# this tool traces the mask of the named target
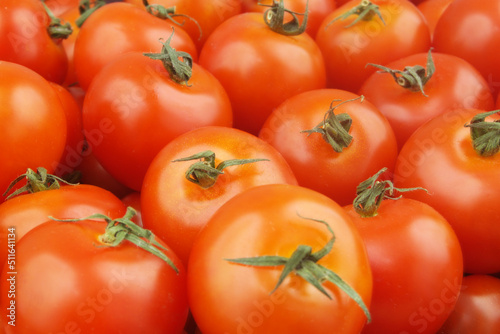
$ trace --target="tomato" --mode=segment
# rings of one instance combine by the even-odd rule
[[[10,284],[2,284],[0,302],[1,307],[5,310],[15,301],[15,319],[2,317],[2,322],[14,321],[3,326],[7,333],[36,334],[77,332],[102,334],[107,333],[131,333],[174,334],[181,333],[188,314],[184,268],[173,252],[164,244],[157,240],[154,254],[130,241],[131,227],[125,227],[123,222],[109,222],[122,235],[126,233],[125,240],[116,240],[119,244],[113,245],[115,235],[100,218],[75,222],[49,221],[30,231],[16,246],[16,273],[12,275],[10,265],[5,265],[1,278],[4,283],[9,278],[15,278],[15,296],[9,296]],[[151,247],[152,243],[146,240],[144,231],[135,235]],[[172,262],[173,267],[167,263],[168,259]]]
[[[393,71],[385,73],[375,72],[364,82],[359,91],[386,116],[394,130],[398,141],[398,147],[401,148],[413,132],[424,123],[436,116],[456,108],[462,107],[489,110],[494,107],[494,99],[489,89],[488,84],[477,70],[466,61],[458,57],[441,53],[428,52],[407,56],[383,66]],[[412,85],[410,80],[403,79],[413,70],[420,71],[420,75],[413,77],[423,82],[422,91],[415,80]],[[434,71],[427,64],[428,60],[432,60]],[[396,76],[404,84],[402,85],[391,76]],[[403,85],[409,85],[408,89]],[[412,70],[405,70],[410,67]]]
[[[238,128],[256,135],[264,122],[273,110],[286,99],[302,92],[325,87],[325,69],[322,55],[314,40],[307,34],[301,34],[293,36],[285,36],[270,29],[265,23],[262,14],[256,13],[244,13],[231,18],[220,25],[209,37],[200,54],[199,64],[216,76],[226,90],[231,101],[234,114],[234,127]]]
[[[4,192],[13,180],[30,168],[44,167],[51,172],[58,163],[64,151],[67,129],[65,113],[56,93],[49,83],[37,73],[21,65],[4,61],[0,61],[0,110],[0,155],[2,159],[0,166],[0,193]],[[4,196],[0,194],[0,203],[4,200]]]
[[[9,228],[14,227],[16,231],[16,240],[18,241],[33,228],[47,221],[49,216],[53,216],[59,218],[67,218],[82,217],[97,213],[102,213],[114,218],[122,217],[127,207],[116,196],[105,190],[94,186],[80,184],[82,185],[62,186],[58,189],[47,190],[33,193],[16,196],[6,201],[0,205],[0,245],[2,246],[0,250],[0,264],[2,266],[7,256],[7,237]]]
[[[377,69],[370,67],[366,67],[367,63],[385,64],[403,57],[422,52],[427,52],[431,44],[430,30],[425,19],[416,7],[408,0],[382,0],[366,1],[352,0],[337,9],[325,18],[316,35],[316,41],[322,52],[325,59],[327,75],[328,87],[348,90],[356,93],[361,85]],[[365,18],[356,22],[362,15],[349,14],[351,10],[356,10],[358,4],[363,11],[367,11]],[[378,11],[383,20],[375,12],[373,6],[378,6]]]
[[[499,52],[500,39],[500,35],[496,33],[500,27],[500,2],[496,1],[484,0],[471,1],[465,0],[454,0],[442,14],[435,28],[433,39],[433,46],[437,52],[452,54],[464,59],[477,68],[488,82],[492,91],[498,92],[500,85],[500,64],[495,54]]]
[[[130,52],[117,59],[106,67],[96,76],[85,97],[83,112],[84,129],[89,146],[102,166],[118,181],[139,192],[146,170],[154,157],[166,144],[179,135],[195,128],[209,125],[232,126],[232,111],[229,99],[224,89],[214,76],[196,63],[192,64],[192,75],[187,83],[177,83],[171,78],[161,61],[150,58],[138,52]]]
[[[291,169],[278,151],[262,140],[241,130],[225,127],[210,126],[193,130],[174,139],[159,152],[149,167],[145,177],[141,193],[141,202],[144,226],[152,231],[170,245],[179,257],[187,264],[192,244],[197,234],[212,216],[216,210],[231,198],[245,190],[258,185],[274,183],[297,184],[296,180]],[[199,183],[191,182],[185,176],[191,166],[204,158],[182,161],[174,161],[207,151],[212,151],[215,166],[234,159],[265,159],[269,161],[255,161],[243,165],[229,166],[221,171],[224,173],[211,178],[208,173],[197,172],[189,177],[198,179]]]
[[[336,9],[336,0],[285,0],[285,6],[289,9],[296,13],[305,13],[307,4],[308,13],[308,17],[306,31],[310,36],[314,38],[318,30],[320,25],[325,17]],[[272,4],[271,0],[258,1],[256,0],[248,0],[247,3],[243,2],[244,12],[260,12],[264,13],[269,7],[268,6]],[[303,15],[299,16],[296,14],[299,19],[299,23],[303,21],[304,17]],[[286,18],[286,22],[290,20],[291,16]]]
[[[242,0],[216,0],[212,1],[202,0],[149,0],[148,3],[152,5],[159,4],[166,8],[171,8],[175,7],[175,14],[179,15],[177,18],[174,14],[173,18],[176,22],[180,23],[183,29],[188,33],[195,44],[199,52],[212,32],[224,21],[242,12]],[[134,4],[144,9],[143,0],[124,0],[125,2]]]
[[[389,167],[391,171],[395,163],[397,154],[397,145],[393,130],[383,115],[367,100],[361,101],[360,96],[347,91],[334,89],[322,89],[302,93],[288,99],[272,112],[260,131],[259,137],[268,142],[280,152],[290,165],[300,185],[307,187],[327,195],[341,205],[351,203],[356,195],[355,190],[357,185],[383,167]],[[333,129],[335,118],[339,119],[344,116],[349,117],[353,125],[342,129],[349,138],[349,143],[336,150],[325,137],[328,128]],[[322,133],[304,132],[315,128],[329,116],[330,110],[333,114],[327,125],[321,124]],[[341,131],[337,130],[331,130],[329,139],[341,141],[333,136]]]
[[[51,20],[40,0],[3,0],[0,9],[0,60],[7,61],[23,65],[38,73],[46,79],[58,83],[62,83],[66,75],[67,69],[67,58],[59,36],[56,36],[49,27]],[[71,33],[70,29],[66,33]]]
[[[463,262],[460,244],[454,231],[445,218],[429,205],[406,197],[409,192],[405,192],[402,198],[393,199],[394,195],[390,180],[378,181],[376,175],[369,179],[370,183],[368,188],[362,187],[353,205],[344,208],[353,220],[366,246],[373,276],[373,293],[371,306],[372,322],[366,325],[361,333],[420,333],[435,334],[452,311],[459,295],[463,272]],[[362,198],[373,197],[381,200],[379,205],[372,205]],[[416,188],[413,192],[424,192]]]
[[[172,33],[173,25],[167,20],[160,19],[133,5],[124,3],[111,3],[99,8],[88,17],[80,28],[74,48],[74,65],[79,85],[87,91],[91,82],[98,72],[107,64],[114,60],[120,55],[131,51],[158,52],[163,48],[160,39],[167,40]],[[175,35],[172,39],[172,47],[180,51],[188,52],[196,62],[197,56],[197,49],[189,36],[181,27],[175,27]]]
[[[417,7],[426,19],[430,29],[432,35],[433,35],[436,25],[439,19],[443,13],[449,5],[453,0],[425,0],[418,3]]]
[[[500,279],[489,275],[470,275],[463,278],[462,290],[454,310],[437,334],[450,334],[454,333],[469,334],[477,333],[492,334],[497,333],[500,326]]]
[[[194,243],[190,258],[187,281],[189,306],[200,330],[203,334],[238,333],[288,333],[326,333],[359,333],[367,320],[362,308],[346,293],[329,280],[322,280],[318,285],[323,288],[323,292],[300,276],[305,274],[301,266],[316,268],[320,265],[334,272],[355,291],[366,307],[370,305],[372,286],[372,277],[364,244],[351,220],[340,206],[326,196],[312,190],[294,185],[273,184],[255,187],[237,195],[224,204],[201,231]],[[262,256],[287,260],[293,255],[302,258],[303,251],[312,252],[306,262],[300,261],[296,266],[288,267],[292,270],[279,285],[284,264],[263,266],[241,264],[236,260]],[[310,263],[319,256],[318,251],[324,255],[317,263]]]
[[[452,226],[460,241],[464,258],[464,270],[468,273],[492,273],[500,271],[500,225],[496,223],[500,218],[497,208],[497,199],[500,195],[500,175],[497,170],[500,163],[500,154],[484,156],[475,151],[471,136],[471,129],[463,124],[469,124],[476,115],[482,115],[482,110],[460,108],[438,116],[421,126],[410,138],[403,147],[397,159],[394,178],[394,185],[399,188],[420,187],[427,189],[429,193],[419,192],[409,192],[405,196],[427,203],[441,213]],[[486,117],[487,123],[480,123],[484,126],[491,122],[493,129],[499,118],[499,114]],[[491,138],[495,139],[494,130]]]

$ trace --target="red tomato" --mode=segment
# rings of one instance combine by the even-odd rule
[[[345,205],[352,202],[356,195],[355,190],[358,184],[375,173],[383,167],[389,167],[391,171],[395,163],[397,152],[397,145],[393,130],[383,115],[369,102],[359,100],[360,96],[347,91],[332,89],[325,89],[306,92],[295,96],[287,100],[274,110],[260,131],[259,137],[268,142],[280,152],[290,165],[300,185],[307,187],[327,195],[341,205]],[[338,120],[340,114],[346,114],[351,118],[352,126],[347,129],[352,141],[340,152],[336,152],[325,138],[325,133],[309,133],[303,132],[314,128],[324,120],[332,104],[333,112]],[[333,125],[333,119],[327,126],[321,125],[323,130]],[[332,130],[334,134],[339,132]]]
[[[465,0],[454,0],[442,14],[435,28],[433,39],[433,45],[436,51],[455,55],[466,60],[479,70],[488,82],[492,91],[498,92],[500,85],[500,63],[496,55],[499,51],[500,40],[500,36],[497,32],[500,28],[500,2],[488,0],[477,0],[473,1]]]
[[[332,246],[317,263],[334,272],[355,291],[367,307],[371,303],[372,279],[365,247],[354,225],[343,209],[328,197],[309,189],[292,185],[277,184],[254,187],[232,198],[219,209],[198,236],[194,244],[190,258],[187,281],[189,305],[198,326],[203,334],[238,333],[272,333],[303,334],[325,333],[325,329],[331,333],[359,333],[365,324],[367,319],[361,307],[334,283],[325,280],[318,284],[324,289],[324,294],[299,275],[301,265],[316,267],[311,261],[319,251],[325,250],[325,244]],[[312,257],[306,264],[302,260],[276,289],[284,265],[257,266],[237,263],[230,260],[260,256],[276,256],[285,260],[306,250]],[[336,237],[332,243],[332,231]],[[323,224],[312,219],[322,220]]]
[[[463,275],[463,262],[461,248],[455,233],[445,218],[429,205],[412,199],[400,198],[396,200],[388,199],[392,194],[390,181],[379,181],[374,179],[369,188],[361,192],[354,204],[345,208],[357,227],[366,246],[373,276],[373,297],[371,306],[372,322],[366,325],[361,333],[410,333],[435,334],[453,310],[459,294]],[[381,202],[378,207],[363,200],[363,196],[380,198]],[[413,190],[418,193],[423,190]],[[375,188],[375,182],[379,182]]]
[[[215,29],[219,25],[226,20],[242,12],[242,7],[241,0],[216,0],[212,1],[202,0],[149,0],[148,3],[152,5],[157,4],[161,5],[167,8],[175,7],[175,14],[181,15],[178,17],[172,17],[175,21],[182,24],[182,28],[188,33],[196,45],[198,51],[200,52],[208,37]],[[125,2],[134,4],[144,9],[143,0],[124,0]]]
[[[423,81],[428,80],[423,85],[423,93],[415,83],[409,88],[404,88],[388,73],[374,73],[365,81],[358,93],[363,95],[371,102],[386,116],[394,130],[397,138],[399,149],[403,146],[413,132],[424,123],[436,116],[460,107],[488,110],[492,109],[494,105],[494,99],[489,89],[488,84],[477,70],[466,61],[458,57],[440,53],[432,53],[432,59],[436,71],[427,79],[430,70],[427,64],[428,52],[408,56],[387,64],[382,64],[391,70],[404,71],[406,67],[425,69],[425,73],[417,77]],[[403,80],[404,84],[409,84],[410,80],[404,80],[402,74],[396,72],[398,79]]]
[[[336,9],[336,0],[285,0],[284,4],[287,9],[300,14],[305,13],[307,4],[308,7],[308,17],[306,31],[310,36],[314,38],[324,18]],[[272,5],[273,1],[269,0],[257,1],[259,0],[249,0],[243,3],[244,12],[261,12],[263,13],[270,7],[262,5]],[[296,14],[302,24],[304,16]],[[284,18],[287,22],[291,19],[291,15]]]
[[[203,127],[189,132],[176,138],[164,147],[155,158],[148,169],[141,192],[141,198],[144,226],[152,231],[170,245],[179,257],[187,264],[192,244],[199,231],[222,205],[237,194],[257,185],[276,183],[297,184],[296,179],[287,163],[275,149],[260,139],[243,131],[226,127]],[[215,155],[215,167],[224,161],[235,159],[266,159],[270,161],[259,161],[237,166],[229,166],[221,171],[224,173],[210,180],[214,184],[207,188],[187,180],[185,174],[191,166],[201,160],[177,161],[173,160],[189,157],[204,151],[212,151]],[[200,176],[201,172],[197,177],[209,179],[208,175]]]
[[[489,156],[482,156],[475,151],[471,138],[470,129],[463,125],[469,123],[478,114],[485,111],[473,109],[457,109],[436,117],[423,125],[410,137],[399,154],[395,168],[394,185],[399,188],[422,187],[428,190],[429,194],[417,191],[406,193],[406,197],[416,199],[430,205],[443,215],[452,226],[460,241],[464,257],[464,270],[468,273],[491,273],[500,272],[500,226],[497,222],[500,218],[497,208],[500,195],[500,175],[498,168],[500,161],[500,154]],[[499,114],[487,117],[486,121],[499,120]]]
[[[15,300],[15,327],[5,324],[4,328],[9,332],[14,328],[14,332],[20,334],[36,334],[77,332],[102,334],[107,333],[135,334],[140,333],[163,334],[176,334],[181,333],[188,314],[188,308],[186,295],[185,271],[175,254],[164,244],[160,243],[164,250],[157,248],[159,253],[169,258],[177,268],[177,272],[161,258],[137,246],[126,239],[116,246],[110,244],[115,235],[106,231],[106,223],[100,220],[86,220],[78,222],[63,222],[49,221],[30,231],[16,246],[16,262],[14,268],[16,273],[12,275],[10,265],[5,265],[1,278],[4,283],[9,278],[15,277],[15,297],[8,297],[10,285],[2,283],[0,305],[5,311]],[[4,316],[2,321],[12,321]]]
[[[430,29],[432,36],[433,34],[438,21],[442,14],[453,0],[425,0],[418,3],[417,7],[426,19]]]
[[[167,40],[172,33],[172,23],[167,20],[160,19],[130,4],[122,3],[110,3],[98,9],[90,15],[80,28],[74,48],[74,65],[79,85],[86,90],[95,76],[104,66],[113,61],[120,55],[131,51],[152,52],[159,52],[163,46],[159,39]],[[195,45],[187,33],[181,27],[175,27],[175,35],[172,39],[172,48],[189,53],[195,62],[197,59],[197,53]]]
[[[198,127],[211,125],[232,126],[232,112],[230,102],[224,89],[213,75],[194,62],[192,75],[187,84],[176,83],[170,77],[166,69],[159,60],[152,59],[138,52],[130,52],[117,59],[102,70],[95,78],[86,95],[83,111],[84,129],[90,148],[104,168],[121,183],[135,190],[140,190],[146,170],[156,154],[170,141],[181,134]]]
[[[361,15],[349,15],[344,19],[340,17],[360,5],[360,0],[352,0],[337,9],[325,18],[316,36],[316,41],[320,48],[325,59],[327,74],[328,87],[348,90],[356,93],[361,85],[377,69],[370,67],[366,67],[367,63],[385,64],[403,57],[417,53],[428,51],[431,43],[430,31],[425,19],[416,7],[408,0],[386,0],[362,1],[361,4],[368,4],[364,10],[369,10],[366,18],[354,23]],[[383,20],[370,9],[376,5]]]
[[[0,9],[0,60],[7,61],[23,65],[33,70],[38,73],[46,79],[58,83],[62,83],[66,75],[67,69],[67,58],[59,37],[54,37],[49,30],[50,19],[41,1],[37,0],[3,0]]]
[[[10,62],[0,61],[0,99],[1,103],[0,110],[0,155],[3,159],[0,165],[0,194],[4,193],[10,183],[29,168],[33,169],[44,167],[51,173],[57,165],[64,151],[67,129],[65,113],[56,93],[50,84],[40,75],[24,66]],[[0,195],[0,204],[5,196]]]
[[[453,334],[457,333],[464,334],[473,334],[477,333],[486,334],[497,334],[500,327],[500,279],[487,275],[470,275],[463,278],[462,289],[456,305],[453,311],[443,326],[438,332],[438,334]]]
[[[49,216],[53,216],[59,218],[65,218],[84,217],[92,214],[101,213],[114,218],[118,218],[124,215],[126,208],[124,204],[115,196],[109,192],[101,188],[89,185],[69,185],[56,189],[48,190],[16,196],[6,201],[0,205],[0,267],[2,266],[7,256],[7,237],[9,228],[14,227],[16,231],[16,240],[18,241],[29,231],[35,227],[47,221]]]
[[[307,33],[294,36],[285,36],[270,29],[264,22],[263,15],[258,13],[246,13],[231,18],[219,26],[209,37],[200,55],[199,63],[217,77],[228,93],[234,111],[234,126],[253,134],[257,134],[265,120],[273,110],[286,99],[301,92],[325,87],[325,70],[322,55],[314,41]]]

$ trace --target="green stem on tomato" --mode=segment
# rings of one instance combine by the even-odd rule
[[[184,158],[173,160],[173,162],[189,161],[201,159],[201,160],[191,165],[187,170],[185,174],[186,179],[191,182],[196,184],[205,189],[212,187],[216,182],[219,175],[223,174],[223,169],[224,169],[230,166],[240,165],[262,161],[270,161],[267,159],[235,159],[223,161],[216,166],[215,163],[215,153],[211,151],[204,151]]]
[[[89,0],[81,0],[78,7],[80,15],[75,22],[76,26],[80,28],[90,15],[92,14],[98,9],[106,4],[107,3],[103,0],[97,0],[93,1]]]
[[[273,0],[273,5],[258,4],[264,6],[271,7],[264,12],[264,20],[267,26],[272,30],[280,34],[287,36],[293,36],[302,34],[306,30],[308,18],[308,4],[309,0],[306,1],[306,7],[304,13],[297,13],[285,8],[284,5],[283,0]],[[285,22],[284,19],[285,13],[289,13],[292,17],[291,21]],[[301,25],[297,16],[298,15],[303,15],[303,21]]]
[[[480,155],[486,157],[492,156],[496,154],[500,151],[500,120],[495,120],[491,122],[486,121],[486,117],[493,115],[500,112],[500,109],[488,112],[480,113],[473,117],[470,123],[466,124],[465,127],[469,127],[474,149]]]
[[[69,37],[73,31],[71,24],[67,22],[63,24],[61,20],[55,16],[47,5],[42,0],[42,4],[46,12],[50,19],[49,26],[48,24],[47,30],[51,38],[56,39],[65,39]]]
[[[333,23],[338,20],[344,20],[353,15],[357,15],[356,19],[344,28],[348,28],[356,24],[361,20],[368,21],[372,20],[375,16],[379,17],[383,24],[385,25],[385,22],[381,14],[378,6],[367,0],[362,0],[360,4],[357,6],[335,18],[326,25],[325,28],[326,29]]]

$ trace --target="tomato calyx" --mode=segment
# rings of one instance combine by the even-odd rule
[[[357,15],[356,19],[343,28],[348,28],[356,24],[361,20],[366,21],[370,21],[376,16],[378,16],[384,25],[386,24],[379,10],[379,6],[374,4],[370,1],[366,0],[362,0],[361,3],[348,11],[335,18],[326,25],[325,28],[326,29],[337,20],[344,20],[353,15]]]
[[[369,323],[372,319],[369,311],[359,294],[337,274],[331,270],[317,263],[321,259],[330,253],[333,247],[335,240],[335,233],[327,222],[317,219],[304,217],[298,214],[299,217],[305,219],[325,225],[332,236],[323,248],[315,252],[312,251],[312,247],[308,245],[299,245],[289,258],[275,255],[267,255],[254,257],[225,259],[227,261],[233,263],[251,266],[262,267],[269,267],[284,266],[277,283],[270,294],[274,293],[278,287],[282,284],[286,277],[292,273],[302,278],[311,284],[328,298],[331,299],[330,295],[325,289],[321,283],[328,281],[334,284],[343,291],[358,304],[365,314]]]
[[[427,97],[424,91],[424,86],[430,79],[433,75],[435,71],[435,67],[431,52],[432,50],[431,48],[428,53],[426,67],[419,65],[411,66],[407,66],[402,70],[395,70],[378,64],[368,63],[367,66],[372,66],[380,69],[379,73],[388,73],[392,75],[396,83],[402,87],[411,91],[414,92],[420,91],[423,95]]]
[[[66,39],[72,34],[73,30],[69,21],[63,24],[62,20],[56,17],[45,3],[43,0],[42,4],[50,20],[47,30],[51,38],[56,39]]]
[[[484,157],[488,157],[497,154],[500,150],[500,120],[496,120],[491,122],[486,121],[486,117],[493,115],[500,112],[499,110],[480,113],[474,116],[471,121],[464,126],[470,128],[470,133],[475,151],[480,155]]]
[[[169,265],[178,274],[179,270],[175,265],[161,250],[166,250],[166,248],[156,241],[156,236],[149,230],[143,228],[135,224],[132,219],[137,213],[137,211],[131,207],[127,207],[127,210],[125,214],[122,218],[113,219],[103,214],[95,214],[84,218],[70,219],[59,219],[52,217],[49,218],[56,221],[65,222],[78,222],[86,220],[104,220],[107,224],[104,234],[100,235],[98,238],[101,243],[107,247],[118,247],[126,240],[131,242],[135,245],[152,254],[158,257]]]
[[[80,28],[89,16],[95,12],[98,9],[106,4],[106,1],[102,0],[93,0],[95,1],[87,0],[81,0],[79,4],[78,8],[80,15],[76,20],[75,22],[76,26]]]
[[[192,75],[192,71],[193,61],[191,56],[188,52],[177,51],[172,47],[170,45],[171,40],[175,32],[174,28],[172,27],[173,31],[165,43],[162,43],[163,47],[159,53],[142,53],[146,56],[152,59],[162,61],[163,65],[169,74],[171,80],[179,84],[185,84],[186,86],[190,86],[188,82]]]
[[[17,189],[6,198],[6,200],[23,193],[32,193],[60,188],[61,183],[70,185],[74,185],[74,184],[52,174],[48,174],[46,169],[42,167],[38,167],[36,172],[29,168],[28,168],[26,173],[21,175],[11,182],[9,186],[2,196],[5,196],[12,190],[15,185],[23,180],[26,180],[26,184],[23,186]]]
[[[185,176],[187,180],[198,185],[204,189],[212,187],[216,182],[219,175],[224,174],[223,169],[224,169],[230,166],[240,165],[262,161],[270,161],[267,159],[234,159],[223,161],[216,166],[215,163],[215,153],[209,150],[207,150],[187,157],[174,160],[172,162],[190,161],[193,160],[202,159],[201,160],[191,165],[186,171]]]
[[[337,153],[341,153],[343,149],[348,147],[354,138],[349,133],[352,123],[352,118],[347,113],[335,114],[334,110],[343,104],[357,100],[364,101],[364,95],[353,99],[343,101],[336,99],[331,102],[329,109],[325,114],[323,120],[316,126],[312,129],[300,131],[309,135],[313,133],[317,133],[321,134],[323,138]],[[342,101],[334,106],[332,103]]]
[[[186,18],[195,23],[199,30],[199,35],[198,40],[201,40],[202,36],[202,29],[198,21],[188,15],[176,13],[176,6],[168,7],[158,4],[149,4],[149,0],[142,0],[147,12],[156,17],[164,20],[168,20],[180,27],[184,26],[186,22],[185,20],[182,22],[178,22],[173,18],[180,17]]]
[[[273,5],[268,5],[259,3],[260,6],[271,7],[264,12],[264,20],[267,26],[273,31],[286,36],[294,36],[302,34],[306,30],[308,18],[308,0],[307,0],[306,4],[305,13],[298,13],[285,8],[284,5],[283,0],[273,0]],[[286,22],[284,21],[285,13],[289,13],[292,17],[291,21]],[[297,15],[303,15],[303,21],[301,25],[299,21]]]
[[[375,217],[378,213],[378,209],[384,199],[396,200],[400,199],[402,195],[395,197],[393,193],[398,192],[399,193],[418,190],[423,190],[427,192],[427,190],[421,187],[409,188],[396,188],[390,180],[379,181],[380,176],[388,170],[385,167],[371,177],[359,184],[356,190],[357,197],[354,199],[353,204],[355,211],[362,217]]]

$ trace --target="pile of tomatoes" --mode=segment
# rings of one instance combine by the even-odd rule
[[[500,61],[500,2],[486,0],[127,0],[2,0],[0,7],[0,267],[0,334],[146,333],[150,334],[435,333],[500,333],[500,215],[497,204],[500,197]]]

